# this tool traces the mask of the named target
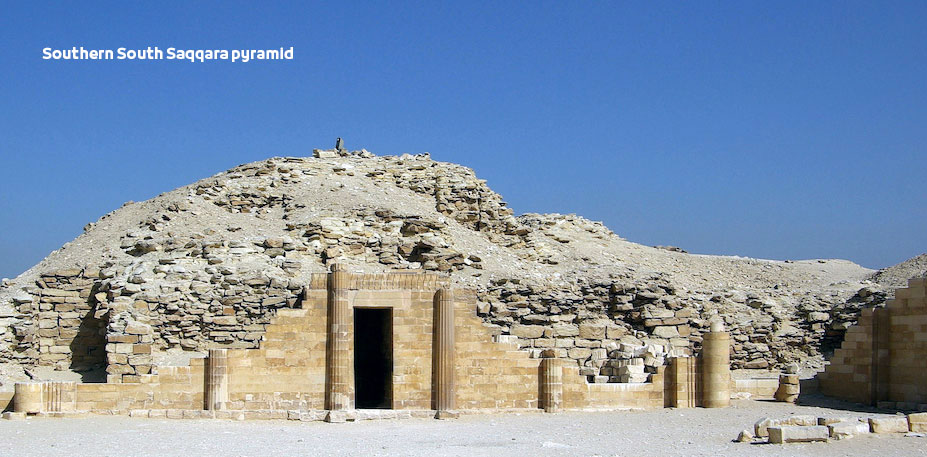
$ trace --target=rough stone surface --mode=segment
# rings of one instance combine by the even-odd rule
[[[904,416],[895,416],[897,417],[869,418],[869,424],[871,432],[880,434],[885,433],[905,433],[909,431],[908,426],[908,419]]]
[[[826,425],[829,431],[830,438],[837,440],[851,438],[858,435],[870,433],[870,427],[867,422],[853,421],[843,421]]]
[[[927,413],[914,413],[907,416],[908,419],[909,429],[912,432],[927,432]]]
[[[697,352],[711,316],[720,315],[731,334],[733,367],[765,368],[794,363],[820,368],[823,350],[838,344],[861,309],[881,303],[889,293],[868,278],[873,272],[843,260],[773,261],[735,257],[694,255],[627,242],[600,223],[569,214],[513,214],[504,201],[467,167],[432,160],[428,154],[376,157],[366,151],[318,151],[315,158],[277,157],[240,166],[141,203],[130,202],[86,227],[83,234],[0,288],[0,361],[30,368],[45,367],[89,373],[98,370],[107,379],[135,380],[163,362],[177,362],[215,346],[256,348],[271,317],[280,309],[298,307],[306,277],[337,261],[357,271],[426,270],[449,274],[456,285],[478,290],[476,312],[495,333],[519,336],[518,343],[525,350],[553,349],[592,376],[602,376],[613,382],[655,373],[667,357]],[[620,368],[636,358],[643,362],[644,372],[619,374]]]
[[[783,426],[769,427],[769,443],[774,444],[797,443],[806,442],[827,441],[829,437],[828,426]]]

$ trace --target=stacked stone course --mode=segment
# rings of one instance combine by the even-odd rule
[[[828,395],[848,400],[886,408],[905,410],[916,410],[927,406],[927,360],[924,356],[927,352],[927,279],[909,279],[907,288],[895,290],[895,299],[887,301],[884,307],[864,309],[856,325],[848,329],[846,338],[840,348],[835,352],[830,365],[819,376],[821,391]]]

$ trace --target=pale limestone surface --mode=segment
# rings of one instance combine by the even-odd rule
[[[257,455],[280,456],[292,455],[515,456],[590,456],[637,455],[660,456],[835,456],[858,455],[901,456],[923,455],[927,438],[908,438],[901,434],[881,435],[870,434],[827,443],[800,443],[784,445],[759,445],[731,442],[740,430],[760,417],[787,417],[791,415],[842,416],[855,414],[849,411],[797,406],[770,402],[734,401],[732,409],[664,409],[641,412],[585,412],[554,414],[530,414],[464,415],[456,420],[413,419],[334,424],[314,422],[139,419],[124,417],[96,417],[81,419],[28,419],[21,421],[0,421],[0,454],[24,456],[37,455],[131,455],[138,456],[191,455],[240,456]]]
[[[860,306],[877,302],[879,285],[866,280],[872,271],[843,260],[776,261],[726,256],[697,255],[652,248],[624,240],[603,225],[574,215],[526,214],[517,217],[473,171],[459,165],[433,161],[428,155],[375,157],[367,154],[323,159],[279,157],[244,165],[140,203],[129,203],[86,227],[85,233],[0,289],[0,361],[11,359],[27,365],[38,358],[28,349],[44,350],[39,363],[67,367],[69,344],[46,335],[36,343],[23,343],[33,333],[54,333],[52,328],[30,328],[31,315],[23,310],[23,287],[34,288],[43,273],[85,267],[85,272],[99,270],[124,304],[163,309],[181,320],[154,330],[152,353],[124,357],[155,360],[163,350],[203,351],[214,344],[254,347],[266,318],[255,312],[291,304],[303,279],[334,259],[362,272],[381,272],[391,269],[421,269],[450,273],[455,285],[476,288],[480,317],[504,334],[528,329],[519,346],[536,349],[557,348],[584,370],[584,375],[617,379],[620,362],[638,356],[619,345],[654,348],[647,371],[652,374],[667,352],[691,350],[713,315],[722,315],[734,338],[732,358],[735,367],[762,368],[787,360],[819,367],[823,360],[814,348],[827,330],[839,330],[854,319]],[[270,303],[248,303],[246,299],[261,295],[248,288],[271,288]],[[229,291],[246,301],[222,307],[215,302]],[[69,325],[65,339],[73,337],[75,318],[53,315]],[[78,292],[85,306],[87,289],[75,286],[65,292]],[[205,325],[209,333],[185,331]],[[758,332],[770,335],[765,340],[753,338]],[[186,306],[179,311],[170,308],[178,302]],[[856,294],[863,287],[876,291]]]

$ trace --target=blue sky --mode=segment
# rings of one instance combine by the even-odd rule
[[[677,245],[692,252],[784,259],[847,258],[874,269],[925,253],[927,149],[927,2],[540,2],[357,2],[320,3],[246,2],[65,2],[43,6],[24,1],[6,4],[0,19],[0,276],[13,277],[80,233],[83,226],[130,200],[140,201],[240,164],[273,156],[304,156],[342,136],[349,148],[366,148],[378,154],[430,151],[435,159],[469,165],[517,211],[575,213],[604,222],[620,236],[639,243]],[[296,60],[279,62],[42,61],[42,48],[86,47],[273,48],[294,46]]]

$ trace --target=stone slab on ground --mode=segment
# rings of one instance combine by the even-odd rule
[[[839,422],[827,425],[829,432],[830,438],[835,439],[844,439],[851,438],[855,436],[870,433],[870,427],[867,422],[853,421],[846,421],[844,422]]]
[[[809,442],[826,442],[829,437],[829,432],[828,427],[822,426],[793,426],[790,425],[786,426],[768,427],[769,439],[769,443],[774,444],[796,443]]]
[[[908,415],[909,430],[912,432],[922,433],[923,432],[927,432],[927,413],[915,413]]]
[[[888,433],[908,433],[908,419],[904,416],[896,416],[894,417],[870,418],[869,423],[870,429],[872,433],[877,433],[881,434]]]

